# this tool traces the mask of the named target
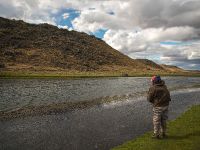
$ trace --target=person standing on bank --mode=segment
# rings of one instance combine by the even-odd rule
[[[168,118],[168,113],[169,101],[171,101],[169,90],[167,88],[164,81],[162,80],[161,80],[160,76],[153,76],[151,79],[152,85],[149,89],[147,99],[153,106],[153,120],[154,132],[152,136],[152,138],[162,138],[166,137],[166,130],[167,126],[166,122]]]

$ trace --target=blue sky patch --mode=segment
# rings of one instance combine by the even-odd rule
[[[80,16],[80,12],[79,11],[75,9],[70,8],[68,9],[64,9],[61,11],[55,16],[57,25],[60,25],[65,26],[67,25],[70,29],[70,27],[73,28],[73,26],[71,22],[76,18]],[[63,18],[63,14],[66,13],[70,14],[68,15],[70,16],[66,19]]]
[[[90,33],[93,35],[98,38],[102,39],[103,38],[105,33],[107,30],[108,29],[100,29],[98,30],[93,33]]]

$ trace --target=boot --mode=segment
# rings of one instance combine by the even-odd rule
[[[165,132],[164,132],[160,134],[160,138],[166,138],[167,136]]]
[[[152,133],[154,134],[150,137],[153,139],[159,139],[160,138],[158,134]]]

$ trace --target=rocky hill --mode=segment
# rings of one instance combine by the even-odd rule
[[[47,24],[38,24],[40,25],[26,23],[20,20],[11,20],[0,17],[0,65],[1,71],[10,70],[8,71],[31,70],[35,71],[48,70],[52,71],[63,70],[94,71],[103,71],[118,70],[124,68],[127,70],[138,70],[142,71],[157,70],[165,70],[165,68],[149,60],[136,60],[132,59],[109,46],[104,41],[93,36],[87,34],[74,31],[69,31],[65,29],[60,29],[54,26]]]

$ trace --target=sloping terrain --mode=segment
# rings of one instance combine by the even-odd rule
[[[143,59],[139,59],[134,60],[114,49],[107,44],[102,40],[88,34],[74,31],[69,31],[65,29],[59,29],[58,27],[47,24],[38,24],[40,25],[26,23],[20,20],[11,20],[0,17],[0,71],[13,71],[17,72],[22,70],[25,71],[54,71],[52,72],[61,71],[68,71],[73,70],[82,72],[93,71],[117,71],[121,70],[125,72],[130,72],[128,71],[137,72],[162,71],[172,71],[169,69],[165,69],[166,67],[161,66],[149,60]]]
[[[96,70],[103,66],[110,65],[129,66],[136,67],[141,64],[136,62],[127,56],[115,50],[109,46],[103,41],[94,37],[95,36],[90,36],[84,33],[80,33],[75,31],[70,31],[58,28],[54,26],[46,24],[34,25],[36,24],[28,24],[22,21],[8,20],[9,19],[0,18],[0,49],[1,67],[5,67],[14,65],[16,66],[38,66],[53,67],[57,67],[65,69],[90,70]]]
[[[176,67],[178,66],[168,65],[163,64],[159,66],[163,67],[165,70],[172,72],[186,72],[188,71],[181,69],[183,68]]]

